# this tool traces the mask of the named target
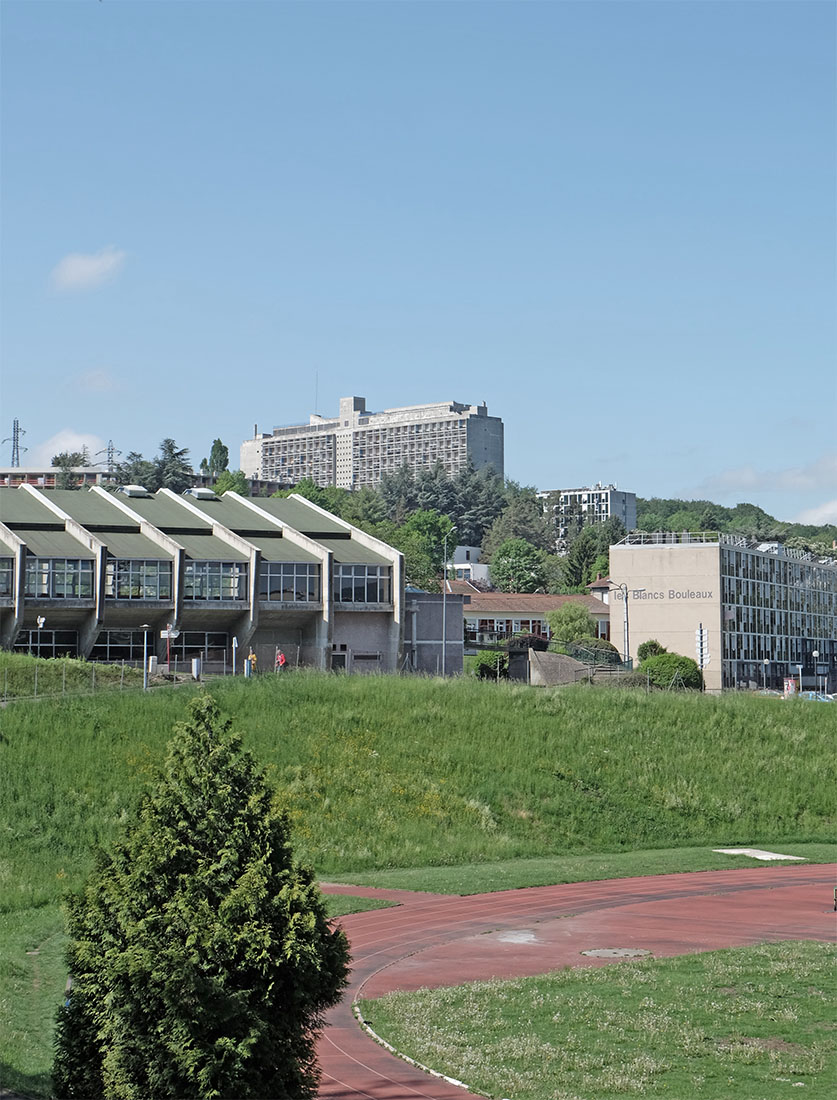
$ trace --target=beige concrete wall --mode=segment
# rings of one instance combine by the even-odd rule
[[[613,546],[610,550],[610,579],[617,584],[625,583],[628,587],[630,651],[635,663],[638,645],[650,639],[656,639],[669,651],[696,659],[696,631],[701,623],[709,632],[709,662],[703,671],[707,691],[721,691],[721,613],[720,550],[718,545],[687,544],[662,546]],[[624,600],[622,591],[617,589],[610,592],[611,641],[621,649],[624,619]]]

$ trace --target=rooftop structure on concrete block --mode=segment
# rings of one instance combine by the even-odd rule
[[[379,485],[383,477],[406,466],[415,472],[441,463],[449,475],[457,474],[470,460],[477,469],[491,465],[501,477],[504,472],[504,440],[502,419],[488,415],[487,406],[445,402],[368,412],[365,397],[345,397],[340,400],[339,416],[328,418],[313,414],[308,424],[274,428],[271,433],[257,433],[241,445],[240,466],[246,477],[273,480],[290,487],[308,478],[323,487],[332,485],[348,489]]]
[[[220,497],[208,489],[190,489],[181,497],[163,488],[154,494],[137,485],[112,493],[101,489],[44,491],[25,484],[17,488],[0,488],[0,645],[45,656],[72,655],[96,660],[141,663],[146,652],[181,663],[199,657],[220,672],[253,651],[259,668],[272,670],[281,650],[288,664],[361,671],[394,671],[400,667],[403,638],[403,558],[399,552],[299,497],[254,501],[229,492]]]
[[[781,689],[785,677],[801,678],[806,687],[837,684],[837,561],[770,543],[761,543],[739,536],[710,533],[632,532],[610,550],[611,607],[617,612],[627,594],[630,618],[630,644],[633,657],[641,643],[654,638],[670,651],[698,659],[697,631],[704,631],[704,680],[708,691],[743,687]]]

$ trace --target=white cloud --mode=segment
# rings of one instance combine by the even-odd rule
[[[826,524],[837,524],[837,499],[835,499],[813,508],[807,509],[797,515],[794,522],[819,526]]]
[[[108,369],[93,369],[79,375],[69,384],[75,389],[89,393],[103,393],[112,392],[118,389],[118,385]]]
[[[759,492],[830,492],[837,488],[837,454],[825,454],[805,465],[788,467],[776,470],[760,469],[751,464],[723,471],[706,479],[694,489],[696,497],[712,499],[716,497]]]
[[[113,278],[122,269],[127,253],[112,246],[108,246],[93,254],[71,253],[61,259],[51,272],[50,281],[53,288],[62,292],[71,292],[92,289],[101,285]]]
[[[96,457],[96,453],[106,448],[105,441],[93,434],[79,432],[70,428],[64,428],[44,442],[29,450],[23,459],[23,465],[33,467],[49,467],[53,456],[60,453],[82,451],[86,445],[90,462],[94,464],[105,461],[104,456]]]

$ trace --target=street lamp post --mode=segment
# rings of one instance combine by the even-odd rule
[[[143,690],[147,692],[148,686],[148,631],[151,625],[147,623],[139,625],[142,630],[144,634],[143,657]]]
[[[40,647],[41,631],[45,623],[45,616],[38,616],[36,622],[37,620],[37,628],[38,632],[37,637],[37,653],[39,657],[41,656]]]
[[[766,692],[767,678],[767,672],[770,662],[768,658],[763,659],[763,687]]]
[[[456,527],[452,527],[444,534],[443,545],[443,554],[444,558],[443,567],[443,589],[442,612],[442,676],[446,676],[446,649],[447,637],[446,614],[447,578],[447,550],[448,538],[456,531]]]
[[[802,680],[803,666],[801,663],[797,665],[799,676],[799,689],[800,697],[802,692]]]
[[[812,653],[813,664],[814,668],[814,678],[815,690],[819,691],[820,684],[817,666],[819,655],[819,651],[815,649]]]

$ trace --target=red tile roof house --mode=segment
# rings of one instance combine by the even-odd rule
[[[483,592],[469,588],[470,602],[463,609],[466,649],[480,645],[496,644],[517,633],[531,633],[550,639],[550,633],[547,614],[571,603],[579,604],[589,611],[597,622],[597,636],[610,640],[609,606],[600,599],[591,595],[565,595],[489,592]],[[451,590],[459,591],[460,582],[449,582]]]

